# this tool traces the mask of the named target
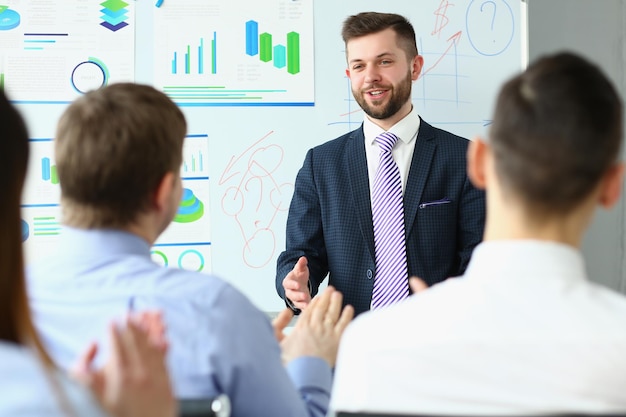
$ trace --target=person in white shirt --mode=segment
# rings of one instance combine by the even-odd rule
[[[142,317],[129,318],[125,326],[117,325],[110,327],[111,356],[102,369],[93,369],[92,364],[97,345],[87,347],[84,356],[76,361],[75,376],[83,385],[72,379],[63,371],[57,368],[44,348],[34,328],[28,304],[24,273],[20,218],[20,202],[26,173],[29,150],[27,129],[22,118],[0,89],[0,123],[2,130],[0,137],[0,184],[3,194],[0,210],[0,328],[0,417],[62,416],[169,417],[176,416],[176,405],[165,365],[166,344],[161,335],[149,332],[158,316],[147,314]]]
[[[562,52],[540,58],[502,87],[495,108],[495,116],[487,139],[476,138],[468,150],[468,174],[475,185],[487,191],[487,219],[483,243],[476,248],[465,274],[413,295],[402,303],[357,317],[347,329],[341,341],[331,402],[333,412],[350,411],[483,415],[567,413],[626,413],[626,296],[589,281],[580,249],[581,240],[597,206],[609,208],[619,201],[624,165],[618,160],[623,133],[623,105],[616,90],[600,68],[576,54]]]

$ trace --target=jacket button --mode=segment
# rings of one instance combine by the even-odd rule
[[[373,275],[373,271],[370,269],[368,269],[367,272],[367,277],[368,279],[372,279]]]

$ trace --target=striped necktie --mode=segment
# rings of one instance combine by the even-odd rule
[[[399,169],[392,156],[391,151],[398,138],[392,133],[384,132],[375,139],[380,149],[379,166],[374,179],[372,198],[372,207],[375,250],[376,272],[372,297],[372,309],[380,308],[406,298],[409,294],[408,283],[408,270],[407,266],[402,187]]]

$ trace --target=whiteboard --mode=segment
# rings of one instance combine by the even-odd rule
[[[302,74],[307,71],[313,75],[302,84],[311,89],[313,100],[307,104],[307,100],[291,105],[181,105],[189,124],[188,151],[204,154],[202,176],[187,182],[204,204],[204,218],[194,232],[203,234],[202,245],[195,248],[182,249],[173,257],[195,256],[204,258],[202,272],[213,273],[230,282],[245,293],[258,307],[270,314],[285,306],[275,291],[275,261],[285,245],[285,225],[295,177],[308,149],[359,127],[364,116],[351,95],[349,81],[345,75],[345,49],[340,34],[343,20],[349,15],[365,11],[393,12],[407,16],[416,30],[419,53],[424,56],[423,72],[413,86],[413,102],[422,117],[431,124],[468,138],[485,134],[490,123],[494,99],[502,82],[523,68],[527,61],[526,6],[522,0],[414,0],[388,0],[384,2],[369,0],[315,0],[312,6],[312,39],[305,39],[307,31],[301,30],[300,38],[303,57],[313,47],[313,64],[304,59],[300,62]],[[153,1],[132,0],[134,32],[134,81],[154,85],[159,51],[156,44],[160,33],[157,13],[180,4],[180,0],[164,0],[158,9]],[[53,135],[56,121],[67,103],[40,103],[18,102],[17,106],[26,117],[32,139],[40,141],[29,170],[37,170]],[[250,2],[237,13],[230,11],[221,18],[245,21],[264,14],[268,9],[291,7],[290,3],[306,3],[314,0],[263,0]],[[221,35],[219,51],[241,48],[240,40],[229,46],[227,37]],[[168,241],[177,241],[169,228],[165,233]],[[30,189],[25,193],[31,200],[39,191]],[[222,0],[206,0],[210,4],[227,4]],[[36,251],[27,249],[28,259],[32,260]],[[53,191],[49,198],[59,198]]]

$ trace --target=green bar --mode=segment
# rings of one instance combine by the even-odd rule
[[[51,168],[51,183],[54,184],[58,184],[59,182],[56,165],[53,165]]]
[[[287,71],[291,74],[296,74],[300,72],[300,55],[299,34],[296,32],[289,32],[287,35]]]
[[[217,69],[216,56],[216,41],[214,38],[211,42],[211,63],[212,61],[211,71],[212,75],[217,73],[216,67]]]
[[[268,62],[272,60],[272,35],[266,32],[259,35],[259,41],[260,53],[259,51],[260,60],[264,62]]]
[[[0,73],[0,90],[4,90],[4,73]]]

